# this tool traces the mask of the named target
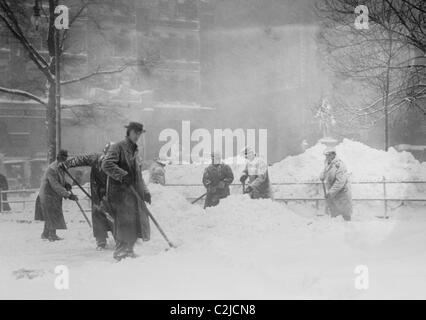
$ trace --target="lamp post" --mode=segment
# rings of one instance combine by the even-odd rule
[[[40,18],[41,20],[40,13],[39,0],[35,0],[35,3],[33,7],[33,14],[31,17],[31,22],[33,25],[37,32],[40,24]]]

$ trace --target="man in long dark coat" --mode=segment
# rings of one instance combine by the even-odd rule
[[[142,124],[131,121],[127,127],[127,134],[125,139],[111,146],[102,162],[102,168],[108,177],[107,200],[112,209],[115,223],[114,226],[114,233],[116,241],[116,248],[113,257],[119,261],[124,258],[129,257],[135,257],[134,245],[139,237],[146,241],[150,240],[150,235],[149,216],[145,210],[146,206],[140,202],[137,196],[133,193],[132,188],[136,191],[140,198],[146,202],[151,203],[151,196],[143,180],[138,159],[138,148],[136,143],[143,132],[145,132]]]
[[[10,211],[11,209],[7,199],[7,193],[3,193],[2,196],[0,209],[0,213],[2,211]],[[0,174],[0,190],[2,191],[6,191],[9,189],[8,186],[7,178],[2,174]]]
[[[212,163],[205,170],[203,176],[203,183],[207,190],[207,194],[205,202],[204,208],[218,205],[221,199],[225,198],[230,195],[230,190],[229,185],[233,182],[234,178],[232,170],[227,164],[222,163],[221,158],[221,154],[218,152],[214,152],[212,155]]]
[[[90,180],[90,186],[92,202],[92,216],[93,234],[96,239],[97,246],[97,250],[102,250],[106,248],[108,235],[108,231],[113,232],[113,222],[109,219],[107,212],[102,209],[102,203],[106,194],[106,187],[107,177],[105,173],[103,172],[101,167],[102,161],[110,147],[114,143],[110,142],[103,148],[103,153],[99,153],[77,156],[69,159],[63,163],[66,169],[70,168],[87,166],[91,167]]]
[[[43,233],[41,234],[42,239],[47,239],[50,241],[62,240],[56,235],[56,230],[61,229],[67,229],[62,209],[62,200],[63,198],[75,201],[79,199],[70,192],[72,187],[66,182],[64,170],[60,169],[59,164],[67,160],[68,154],[67,150],[60,150],[57,156],[57,160],[51,163],[44,174],[41,184],[39,194],[36,201],[35,220],[45,221]]]

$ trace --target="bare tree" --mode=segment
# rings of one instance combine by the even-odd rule
[[[358,1],[346,0],[321,0],[318,5],[318,12],[323,19],[320,40],[325,49],[324,54],[330,67],[339,79],[350,79],[350,83],[355,84],[354,88],[358,89],[359,96],[351,101],[347,96],[339,99],[339,114],[348,127],[357,124],[365,127],[367,121],[374,126],[383,118],[384,124],[385,150],[389,148],[389,129],[390,117],[399,114],[404,113],[409,109],[415,109],[426,115],[426,110],[422,105],[426,95],[424,58],[426,38],[423,31],[425,18],[424,5],[423,1],[385,0],[364,2],[368,9],[369,19],[369,29],[358,30],[354,24],[355,18],[354,8],[358,6]]]
[[[20,44],[26,53],[28,57],[42,74],[45,81],[45,85],[47,93],[47,99],[38,96],[32,92],[15,88],[10,88],[0,87],[0,91],[8,94],[21,96],[32,100],[46,106],[47,139],[48,151],[48,162],[54,161],[56,152],[56,112],[55,89],[55,44],[60,58],[64,56],[69,48],[68,42],[70,33],[68,30],[60,31],[55,31],[54,23],[56,16],[54,12],[55,8],[59,4],[59,0],[47,0],[44,2],[40,0],[40,18],[47,23],[47,34],[46,41],[47,55],[43,52],[37,49],[31,41],[29,36],[29,32],[32,28],[31,21],[31,1],[23,0],[0,0],[0,21]],[[127,0],[126,5],[107,0],[103,1],[89,0],[77,0],[67,4],[70,8],[70,18],[69,22],[71,30],[78,19],[85,15],[89,6],[106,6],[117,7],[121,10],[128,9],[127,4]],[[89,79],[95,76],[118,73],[123,71],[127,68],[132,66],[144,64],[144,61],[132,59],[133,60],[123,61],[121,65],[115,68],[111,67],[98,66],[95,70],[71,79],[62,80],[61,85],[67,85]],[[99,30],[103,29],[98,21],[92,21],[97,25]],[[58,32],[58,37],[55,39],[56,32]]]

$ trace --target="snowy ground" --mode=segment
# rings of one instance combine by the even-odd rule
[[[33,210],[22,213],[0,214],[0,298],[45,298],[62,299],[89,298],[112,299],[138,298],[145,299],[247,299],[319,298],[323,299],[426,298],[426,204],[397,207],[398,203],[390,203],[389,220],[374,217],[383,213],[382,205],[356,204],[353,223],[346,223],[339,218],[331,220],[325,216],[315,216],[319,212],[312,205],[276,203],[269,200],[251,200],[242,195],[232,195],[215,208],[205,211],[198,205],[190,205],[181,194],[159,186],[152,186],[153,204],[150,208],[171,239],[179,244],[179,248],[166,251],[167,245],[152,225],[152,241],[138,244],[136,248],[140,258],[114,263],[112,257],[112,241],[109,250],[102,252],[95,251],[91,232],[73,203],[66,202],[68,230],[59,232],[66,240],[50,243],[40,239],[42,224],[32,221]],[[58,291],[54,286],[55,277],[54,268],[59,265],[66,265],[70,271],[69,290]],[[369,290],[356,290],[354,283],[357,276],[353,270],[359,265],[367,265],[369,273]]]

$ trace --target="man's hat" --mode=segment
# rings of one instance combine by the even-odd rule
[[[323,153],[325,155],[333,153],[336,154],[336,150],[335,147],[326,147],[326,148]]]
[[[147,131],[143,129],[143,124],[136,122],[129,122],[129,124],[124,127],[128,129],[129,130],[135,130],[137,132],[145,132]]]
[[[163,166],[165,166],[169,164],[170,162],[168,160],[161,158],[155,158],[154,161]]]
[[[255,154],[253,153],[255,153],[252,147],[251,146],[248,146],[244,147],[241,151],[241,152],[243,155],[247,155],[251,153]]]

